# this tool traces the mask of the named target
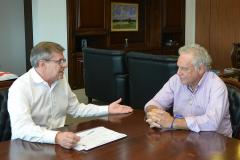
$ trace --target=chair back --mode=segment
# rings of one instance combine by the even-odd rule
[[[10,140],[11,138],[11,132],[10,119],[9,114],[7,108],[8,91],[8,89],[0,89],[0,141]]]
[[[236,84],[230,82],[225,80],[226,81],[224,81],[226,85],[228,90],[229,106],[229,110],[231,119],[231,123],[233,132],[232,137],[240,139],[240,89],[237,84],[237,81]]]
[[[127,85],[127,78],[125,62],[125,55],[124,51],[90,48],[83,48],[84,66],[84,72],[85,92],[88,97],[96,99],[105,102],[111,102],[121,97],[126,104],[127,98],[127,93],[126,89]]]
[[[135,108],[142,109],[143,109],[144,105],[157,93],[168,80],[169,78],[177,72],[177,56],[169,55],[153,55],[144,53],[134,52],[129,52],[127,55],[127,62],[129,77],[129,89],[130,105]]]

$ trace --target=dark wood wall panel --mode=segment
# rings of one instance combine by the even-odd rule
[[[209,0],[196,0],[196,29],[195,27],[196,35],[196,42],[200,44],[206,48],[208,51],[210,48],[210,4],[211,4]]]
[[[107,29],[105,27],[106,20],[105,19],[105,14],[106,0],[90,0],[92,1],[86,0],[80,0],[78,1],[77,2],[77,20],[76,18],[77,24],[77,28],[76,30],[80,32],[86,30],[103,30]],[[91,5],[88,4],[91,3]]]
[[[70,84],[73,89],[83,87],[83,80],[82,49],[84,43],[89,47],[111,49],[119,49],[127,51],[139,51],[150,52],[156,54],[177,54],[177,49],[184,43],[185,27],[185,0],[67,0],[68,24],[68,48],[69,80]],[[139,7],[138,10],[138,31],[111,31],[111,2],[132,3],[137,3]],[[165,45],[170,39],[173,43],[167,46]],[[128,46],[125,45],[125,38],[128,42]]]
[[[162,33],[161,31],[162,19],[161,21],[162,13],[162,1],[150,0],[148,1],[147,16],[147,26],[149,29],[148,37],[146,38],[149,38],[149,42],[148,46],[154,50],[160,50],[161,48],[161,38],[162,40],[161,33]]]
[[[26,55],[26,71],[27,71],[32,67],[29,60],[30,58],[31,49],[33,48],[33,34],[32,17],[32,0],[24,0],[24,13],[25,29],[25,39]]]
[[[240,42],[240,21],[238,20],[240,16],[240,0],[220,0],[222,1],[216,0],[204,0],[196,2],[197,6],[196,31],[196,42],[197,42],[205,46],[209,51],[213,59],[213,68],[223,70],[224,68],[231,67],[231,51],[233,46],[232,43],[235,42]],[[204,7],[209,8],[209,12],[204,12]]]
[[[72,1],[67,1],[67,20],[68,26],[67,24],[68,34],[68,76],[69,84],[70,84],[72,89],[78,88],[77,87],[75,80],[77,78],[75,77],[76,73],[74,73],[74,62],[75,62],[73,54],[74,54],[75,49],[75,28],[76,24],[75,17],[76,12],[75,7],[75,1],[71,0]],[[80,88],[82,88],[82,86],[77,86]],[[72,25],[69,25],[70,24]]]
[[[183,0],[177,0],[179,1],[173,0],[163,0],[163,11],[165,16],[163,16],[163,30],[170,31],[168,30],[173,31],[171,30],[175,31],[181,29],[182,29],[182,18],[185,13],[184,12],[182,5]],[[173,20],[174,18],[174,22]]]
[[[178,48],[184,45],[185,37],[185,0],[162,0],[162,36],[161,46],[163,54],[178,54]]]

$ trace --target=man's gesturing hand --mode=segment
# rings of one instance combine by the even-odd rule
[[[109,105],[109,113],[112,114],[116,114],[129,113],[133,111],[133,109],[129,106],[118,104],[120,103],[122,99],[121,98],[113,102]]]

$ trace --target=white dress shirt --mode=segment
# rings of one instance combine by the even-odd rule
[[[34,68],[32,68],[26,73],[17,79],[9,89],[8,100],[8,110],[10,115],[12,134],[12,139],[16,139],[19,138],[25,140],[33,142],[50,143],[55,143],[55,137],[58,131],[54,131],[50,129],[62,127],[64,126],[67,113],[75,117],[97,116],[106,115],[108,112],[108,106],[99,106],[91,104],[86,105],[78,102],[78,100],[75,95],[72,91],[65,77],[62,79],[55,82],[49,87],[48,83],[41,78]]]

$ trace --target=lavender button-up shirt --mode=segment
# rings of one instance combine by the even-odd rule
[[[231,137],[232,133],[230,118],[229,109],[229,105],[227,88],[223,81],[213,72],[206,72],[201,79],[198,84],[195,90],[193,91],[186,85],[182,84],[177,74],[171,77],[167,83],[163,87],[145,106],[154,105],[166,109],[173,106],[173,111],[174,115],[181,115],[185,118],[187,125],[189,129],[196,132],[203,131],[215,131],[225,135]]]

